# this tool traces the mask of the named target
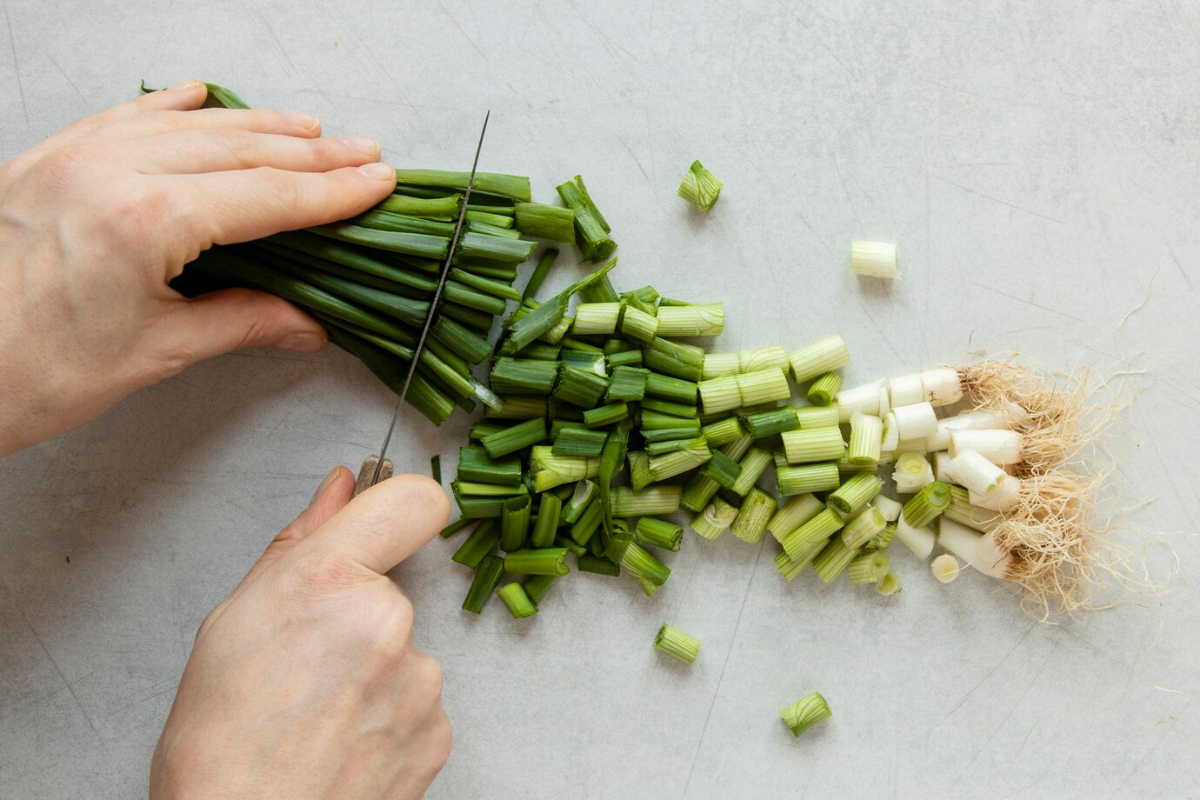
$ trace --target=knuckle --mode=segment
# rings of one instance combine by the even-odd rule
[[[97,163],[102,148],[96,144],[81,142],[75,142],[59,146],[42,155],[35,165],[44,187],[55,192],[60,192],[73,183],[81,174]]]
[[[444,675],[440,664],[436,659],[422,652],[415,659],[412,666],[414,681],[417,686],[425,697],[430,698],[439,704],[444,684]]]
[[[268,167],[260,167],[255,170],[258,177],[266,186],[283,213],[288,216],[293,215],[302,209],[303,198],[299,188],[295,181],[290,179],[286,172]]]
[[[437,718],[433,723],[429,736],[430,760],[435,772],[440,771],[448,761],[453,745],[453,727],[445,713],[438,712]]]

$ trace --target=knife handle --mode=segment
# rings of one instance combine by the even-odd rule
[[[372,454],[363,461],[358,474],[354,491],[352,496],[356,497],[372,485],[371,481],[374,475],[379,459],[378,455]],[[379,482],[392,477],[394,468],[391,460],[385,457],[379,476]]]

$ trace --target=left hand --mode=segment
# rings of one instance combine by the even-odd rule
[[[310,115],[255,109],[203,109],[206,85],[193,79],[84,119],[0,165],[0,457],[83,423],[134,390],[166,378],[198,360],[244,346],[274,346],[297,351],[320,350],[327,341],[322,327],[283,299],[244,289],[221,291],[188,301],[167,285],[188,263],[211,245],[236,243],[353,216],[388,196],[396,182],[393,169],[378,163],[379,145],[369,138],[322,139],[318,121]]]

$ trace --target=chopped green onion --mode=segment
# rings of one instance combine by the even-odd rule
[[[734,493],[744,497],[749,492],[762,474],[774,462],[771,453],[765,450],[755,447],[751,447],[742,458],[739,463],[740,468],[739,473],[731,489]]]
[[[559,250],[555,248],[549,248],[543,252],[522,293],[522,299],[533,298],[544,281],[546,276],[553,265],[559,254]]]
[[[682,493],[681,487],[677,486],[662,485],[648,487],[638,492],[628,487],[612,487],[612,514],[616,517],[630,517],[648,515],[664,515],[671,514],[678,510]]]
[[[807,397],[812,406],[825,407],[832,403],[842,383],[841,376],[835,372],[826,372],[815,380],[810,386],[807,392]]]
[[[902,590],[901,582],[897,574],[892,571],[888,571],[886,575],[876,583],[876,590],[880,595],[889,596],[898,593]]]
[[[521,465],[518,458],[496,460],[492,459],[483,447],[470,446],[460,448],[457,472],[458,480],[514,486],[519,486],[521,482]],[[497,429],[492,433],[507,429]]]
[[[707,212],[711,209],[719,197],[723,184],[696,159],[684,175],[677,193],[682,198],[700,210]]]
[[[630,541],[625,547],[620,563],[621,567],[630,574],[647,596],[652,595],[669,577],[671,571],[656,558],[636,542]]]
[[[1000,516],[998,512],[976,506],[970,503],[968,490],[960,486],[950,485],[950,500],[943,514],[947,519],[980,531],[988,532],[994,528],[1000,520]]]
[[[851,270],[853,274],[879,278],[892,279],[900,278],[897,266],[897,249],[895,244],[875,242],[853,241],[851,245]]]
[[[641,342],[652,342],[658,331],[660,324],[658,317],[631,304],[627,304],[621,317],[620,328],[621,334],[626,337]]]
[[[693,531],[705,539],[715,540],[731,525],[738,515],[740,509],[719,498],[714,498],[710,504],[692,518],[689,524]]]
[[[539,416],[484,437],[481,442],[491,458],[496,459],[538,443],[546,439],[547,435],[544,417]]]
[[[878,509],[869,506],[860,514],[851,519],[841,531],[841,537],[844,544],[848,547],[859,549],[885,530],[886,522]]]
[[[523,585],[524,590],[531,601],[535,604],[539,604],[551,586],[562,576],[556,575],[535,575],[527,578]]]
[[[955,557],[948,553],[943,553],[934,559],[931,563],[931,570],[935,578],[942,583],[949,583],[956,579],[961,569],[961,566]]]
[[[580,303],[575,307],[575,320],[572,327],[572,333],[578,336],[611,334],[615,332],[621,312],[621,304],[617,302]]]
[[[889,522],[883,530],[875,536],[865,546],[875,550],[885,550],[890,544],[897,530],[897,522]]]
[[[649,371],[643,368],[628,366],[615,366],[605,397],[606,402],[625,401],[638,401],[643,399],[647,378]]]
[[[643,363],[652,370],[686,381],[697,381],[702,377],[705,354],[702,348],[666,339],[656,336],[642,347]],[[648,384],[647,392],[662,397],[658,392],[651,391]],[[685,400],[688,398],[669,398]]]
[[[654,645],[655,649],[668,654],[684,663],[691,664],[699,654],[700,648],[699,640],[669,625],[664,623],[659,630],[655,638]]]
[[[782,368],[772,368],[714,378],[700,382],[698,388],[706,414],[719,413],[749,406],[789,399],[791,395],[791,389]]]
[[[494,361],[490,375],[490,382],[492,390],[501,395],[534,395],[543,396],[550,395],[558,375],[559,367],[558,363],[534,359],[521,359],[500,357]]]
[[[616,248],[616,244],[608,234],[612,230],[590,197],[580,176],[576,176],[574,182],[569,181],[557,187],[558,194],[574,214],[575,242],[585,260],[595,263],[609,257]]]
[[[529,549],[521,549],[514,551],[508,551],[504,559],[505,571],[514,574],[525,574],[566,575],[570,570],[566,563],[567,549],[562,547],[555,548]]]
[[[731,533],[746,542],[753,543],[760,541],[767,528],[768,523],[776,508],[776,501],[773,496],[757,488],[752,488],[746,496],[736,517],[730,527]]]
[[[577,561],[578,567],[581,572],[611,576],[619,576],[621,573],[621,568],[619,564],[612,561],[604,556],[595,556],[588,554],[577,556]]]
[[[951,497],[950,488],[947,484],[935,481],[924,487],[904,504],[902,516],[908,524],[915,528],[926,527],[948,507]]]
[[[466,190],[469,182],[473,192],[481,192],[498,195],[520,201],[529,202],[531,194],[530,183],[528,177],[496,173],[476,172],[472,181],[471,173],[426,169],[396,169],[397,184],[440,189]]]
[[[565,484],[599,476],[600,458],[554,454],[552,446],[534,446],[531,452],[530,469],[533,479],[535,491],[540,492]]]
[[[722,488],[732,490],[738,477],[742,470],[742,466],[719,450],[712,452],[712,457],[699,474],[704,477],[712,480]]]
[[[796,409],[790,406],[785,406],[780,408],[768,409],[739,416],[740,420],[745,429],[754,439],[758,439],[798,428],[799,424],[796,414]]]
[[[463,609],[477,614],[482,612],[483,608],[491,597],[504,571],[504,560],[496,556],[486,555],[477,568],[475,575],[462,606]]]
[[[525,545],[528,534],[531,512],[531,497],[526,494],[508,499],[504,503],[501,518],[501,530],[500,541],[501,549],[510,553],[521,548]]]
[[[512,397],[501,398],[500,408],[489,406],[485,411],[487,417],[497,419],[526,420],[545,417],[549,408],[545,397],[516,396]]]
[[[780,716],[791,731],[793,735],[798,737],[809,728],[831,717],[832,713],[825,699],[818,693],[814,692],[799,701],[780,710]]]
[[[559,523],[562,505],[562,500],[556,495],[552,493],[541,494],[541,499],[537,517],[530,540],[530,545],[534,548],[548,548],[553,544]]]
[[[795,411],[800,429],[806,429],[838,427],[840,418],[838,405],[834,404],[826,407],[819,407],[815,406],[796,408]]]
[[[825,509],[787,535],[782,538],[781,543],[790,558],[794,560],[806,549],[818,542],[825,542],[835,533],[842,528],[844,523],[839,515],[831,509]]]
[[[560,535],[555,538],[554,546],[564,548],[578,557],[587,554],[587,548],[576,543],[567,536]]]
[[[527,490],[521,485],[512,486],[487,483],[480,483],[464,481],[454,481],[453,488],[459,494],[465,496],[507,497],[519,494],[526,494]]]
[[[484,557],[488,555],[498,543],[500,539],[500,534],[496,527],[494,519],[484,519],[476,528],[454,554],[450,560],[473,569],[479,566]]]
[[[563,366],[559,381],[553,392],[553,397],[557,400],[570,403],[584,409],[591,409],[604,396],[609,384],[607,377],[602,377],[591,371],[572,366]]]
[[[897,455],[892,475],[893,480],[896,485],[896,491],[900,493],[909,493],[916,492],[921,488],[934,482],[934,477],[932,467],[923,455],[915,451],[902,452]]]
[[[799,464],[833,460],[837,460],[843,455],[846,445],[838,428],[823,428],[801,429],[783,432],[781,435],[787,459],[790,464]]]
[[[571,209],[530,202],[519,202],[514,205],[516,228],[523,234],[535,238],[547,239],[570,244],[575,243],[575,233],[574,229],[575,215]]]
[[[835,334],[790,354],[789,361],[797,383],[802,383],[824,373],[843,368],[850,363],[850,354],[841,336]]]
[[[860,554],[854,558],[850,563],[847,569],[847,575],[851,582],[858,584],[878,583],[887,575],[889,567],[889,558],[886,552],[881,551]]]
[[[868,466],[877,464],[880,460],[883,429],[883,421],[878,417],[855,412],[851,417],[850,422],[851,431],[847,455],[847,459],[850,464]]]
[[[608,438],[602,452],[599,472],[600,484],[600,497],[604,512],[603,519],[606,533],[612,534],[614,526],[611,503],[611,481],[620,470],[628,449],[628,442],[633,424],[628,420],[622,420],[617,424]]]
[[[640,490],[654,482],[649,468],[650,456],[646,451],[635,451],[627,453],[632,488],[636,491]]]
[[[439,342],[447,348],[472,364],[478,364],[491,355],[491,350],[486,340],[454,321],[444,316],[439,316],[430,327],[430,338]]]
[[[859,472],[852,476],[829,495],[828,502],[842,512],[846,514],[855,514],[882,490],[883,481],[873,472]]]
[[[706,440],[702,437],[697,437],[678,449],[662,455],[651,455],[649,465],[650,474],[654,481],[661,481],[695,468],[708,461],[712,456]]]
[[[564,427],[555,438],[552,450],[554,455],[596,457],[600,457],[608,436],[607,432],[590,430],[582,426],[576,427],[577,423],[571,423],[569,427]]]
[[[795,579],[811,564],[814,559],[825,547],[826,541],[822,540],[814,543],[801,551],[796,559],[790,559],[786,551],[778,553],[774,560],[777,571],[789,582]]]
[[[642,544],[663,548],[672,551],[678,551],[682,540],[682,527],[674,523],[650,517],[644,516],[639,519],[633,533],[635,540]]]
[[[628,406],[622,401],[587,410],[583,414],[584,423],[589,428],[598,428],[612,424],[628,417]]]
[[[502,601],[515,619],[525,618],[537,613],[537,606],[528,595],[524,587],[519,582],[512,582],[496,590],[496,594]]]
[[[534,306],[533,310],[515,320],[509,330],[508,338],[501,347],[501,352],[508,354],[517,352],[540,337],[554,329],[562,323],[571,297],[600,279],[617,264],[614,259],[546,302]],[[558,338],[549,343],[556,343],[566,332],[565,326]],[[536,302],[527,299],[523,305],[527,306]]]
[[[644,398],[641,405],[644,410],[687,419],[698,419],[699,415],[696,406],[683,404],[655,398]]]
[[[602,524],[604,517],[604,509],[603,504],[598,497],[590,503],[579,517],[572,525],[569,531],[570,538],[579,545],[586,545]]]
[[[743,427],[740,419],[734,416],[703,426],[702,433],[709,442],[711,447],[718,447],[735,441],[746,435],[746,431]]]
[[[810,520],[826,508],[824,504],[810,492],[793,497],[776,511],[768,523],[768,528],[780,543],[791,532]]]
[[[499,298],[519,302],[521,298],[521,293],[507,283],[478,276],[456,267],[450,270],[449,278],[471,288]]]
[[[697,382],[690,380],[684,380],[648,370],[645,393],[648,395],[687,405],[695,406],[697,398]]]
[[[710,353],[705,355],[702,378],[707,379],[770,368],[788,369],[789,364],[786,352],[781,346],[769,346],[731,353]]]
[[[656,334],[661,337],[701,337],[718,336],[724,329],[724,303],[719,302],[704,305],[668,306],[660,307],[657,312],[658,324]]]
[[[834,537],[814,560],[812,565],[814,570],[822,581],[827,584],[831,583],[849,564],[858,555],[859,549],[855,547],[849,547],[838,537]]]
[[[444,539],[450,538],[467,527],[477,522],[475,520],[465,519],[459,519],[454,522],[449,524],[439,532],[439,536]]]

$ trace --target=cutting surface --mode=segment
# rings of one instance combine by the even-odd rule
[[[317,113],[329,135],[375,135],[393,164],[467,169],[484,109],[493,114],[479,169],[530,174],[536,199],[552,201],[555,184],[582,173],[621,246],[615,284],[726,304],[728,324],[715,349],[803,344],[836,330],[854,353],[848,384],[966,359],[968,350],[1020,351],[1049,365],[1138,371],[1120,473],[1138,529],[1184,532],[1165,541],[1180,557],[1174,592],[1058,625],[1041,624],[979,574],[942,587],[906,552],[894,556],[905,592],[889,600],[841,581],[826,588],[810,575],[786,585],[773,570],[771,545],[687,537],[665,588],[648,599],[629,581],[573,575],[556,586],[535,618],[514,622],[496,602],[479,618],[458,610],[470,575],[447,560],[456,543],[437,540],[394,572],[417,606],[417,642],[442,662],[457,747],[430,798],[1198,797],[1200,601],[1187,585],[1195,573],[1200,339],[1197,335],[1200,8],[1183,0],[829,3],[710,2],[304,3],[5,2],[0,16],[0,155],[9,156],[76,118],[131,96],[141,78],[156,86],[194,74],[232,87],[253,104]],[[223,598],[336,462],[357,466],[385,429],[392,398],[355,360],[333,348],[314,357],[255,350],[214,359],[127,399],[90,425],[0,462],[0,798],[143,797],[149,758],[200,620]],[[438,451],[449,475],[468,423],[462,414],[437,432],[413,414],[401,421],[392,454],[399,470],[426,471]],[[897,241],[904,279],[891,286],[855,279],[846,269],[851,239]],[[682,172],[698,157],[727,185],[714,212],[702,218],[674,195]],[[775,715],[778,708],[815,689],[830,699],[834,719],[796,741]],[[665,660],[650,645],[663,620],[700,638],[703,652],[691,668]],[[558,287],[582,273],[569,262],[551,280]]]

